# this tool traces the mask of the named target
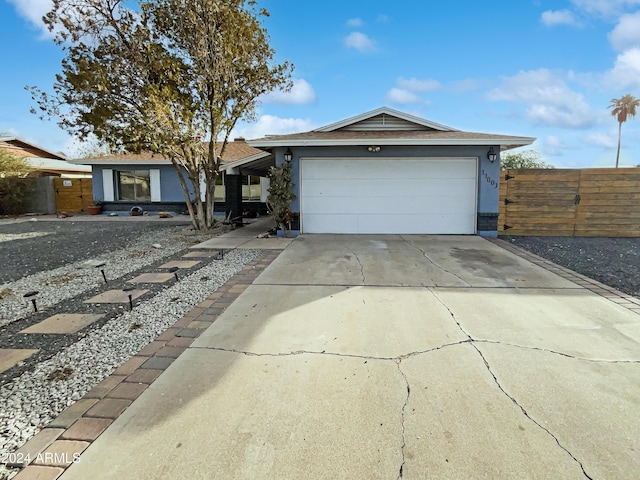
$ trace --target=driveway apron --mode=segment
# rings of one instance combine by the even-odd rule
[[[633,479],[640,469],[640,316],[476,236],[304,235],[294,240],[256,280],[82,455],[63,475],[62,479],[156,479],[160,478],[289,479],[337,479],[583,478]]]

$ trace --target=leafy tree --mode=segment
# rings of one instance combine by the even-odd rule
[[[8,153],[2,149],[0,144],[0,178],[15,177],[22,178],[26,177],[31,170],[25,159]]]
[[[33,191],[33,182],[26,178],[31,169],[24,159],[10,154],[0,148],[0,214],[16,214],[25,213],[30,196]]]
[[[616,168],[618,168],[621,143],[621,133],[622,123],[626,122],[628,116],[635,117],[637,109],[640,105],[640,100],[630,94],[626,94],[619,98],[613,98],[608,108],[611,109],[611,115],[617,118],[619,124],[618,139],[616,162]]]
[[[543,169],[554,168],[554,166],[545,162],[540,160],[541,154],[535,149],[529,149],[520,152],[501,154],[500,158],[501,168],[502,170],[511,169]]]
[[[287,62],[275,64],[267,33],[261,22],[268,12],[259,8],[254,0],[139,0],[135,2],[120,0],[54,0],[52,9],[44,19],[59,45],[66,51],[61,73],[56,76],[52,95],[31,86],[31,91],[41,110],[47,115],[58,117],[60,126],[83,140],[91,133],[113,150],[124,150],[135,153],[145,151],[168,157],[176,169],[195,229],[207,229],[213,226],[215,182],[230,134],[238,121],[254,119],[259,96],[275,89],[290,90],[292,66]],[[205,179],[205,191],[201,193],[200,180]]]

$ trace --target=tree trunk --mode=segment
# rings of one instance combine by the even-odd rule
[[[206,186],[206,202],[207,228],[211,228],[215,225],[214,218],[215,194],[215,178],[212,180],[208,180]]]
[[[176,170],[179,180],[185,199],[187,207],[194,230],[200,230],[197,220],[189,194],[188,186],[185,179],[182,171],[182,167],[176,162],[172,160],[172,164]]]
[[[618,142],[617,153],[616,159],[616,163],[615,168],[618,168],[619,164],[619,159],[621,144],[621,132],[622,122],[619,122]]]

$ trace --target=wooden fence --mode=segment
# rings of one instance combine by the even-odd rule
[[[74,178],[70,179],[62,178],[55,178],[54,183],[56,211],[75,212],[86,212],[86,206],[93,204],[92,182],[92,178]]]
[[[504,235],[585,236],[640,237],[640,168],[608,169],[536,169],[502,171],[500,182],[500,203],[498,225],[499,234]]]

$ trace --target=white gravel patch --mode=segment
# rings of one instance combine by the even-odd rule
[[[0,413],[0,457],[6,458],[7,454],[13,452],[44,427],[67,407],[72,404],[155,338],[162,332],[225,283],[246,264],[260,255],[260,250],[235,250],[227,253],[222,261],[213,261],[147,301],[136,305],[132,312],[128,311],[106,323],[103,327],[92,332],[47,361],[41,363],[32,371],[25,373],[0,389],[0,404],[4,405]],[[48,380],[49,375],[66,368],[73,370],[68,379],[52,381]],[[0,478],[11,478],[18,470],[4,469],[0,464]]]
[[[0,243],[9,241],[13,240],[17,240],[36,237],[43,236],[51,234],[51,232],[26,232],[28,233],[12,234],[0,234]]]
[[[39,291],[36,298],[39,310],[44,310],[62,301],[104,284],[99,268],[82,268],[86,261],[80,261],[55,269],[37,273],[13,282],[0,285],[0,327],[27,316],[32,310],[32,305],[22,297],[26,292]],[[195,236],[173,230],[145,234],[144,239],[132,247],[98,255],[95,260],[107,262],[104,268],[108,280],[113,280],[160,260],[190,246],[193,242]],[[153,244],[160,245],[160,248],[154,248]]]

